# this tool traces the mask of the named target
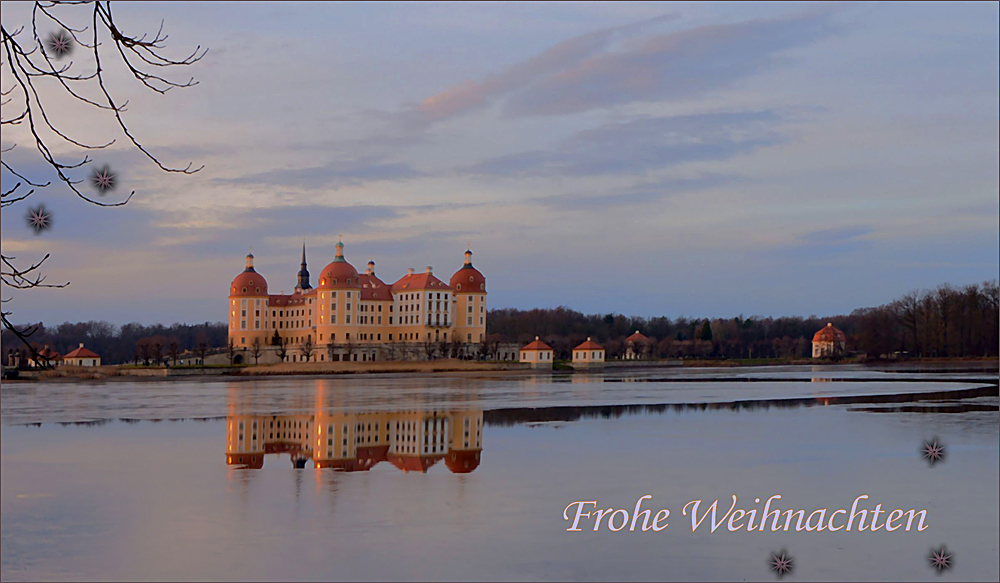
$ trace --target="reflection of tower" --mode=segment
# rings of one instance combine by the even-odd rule
[[[452,414],[454,428],[449,450],[445,462],[448,468],[455,473],[467,473],[476,469],[480,463],[482,446],[483,412],[479,411],[460,411]]]
[[[410,471],[425,472],[445,455],[447,447],[446,438],[451,426],[449,416],[435,411],[429,412],[417,410],[395,414],[390,422],[390,438],[387,458],[389,462],[405,472]]]
[[[367,471],[383,460],[406,472],[413,471],[425,472],[442,458],[453,473],[468,473],[478,468],[482,446],[483,414],[481,410],[451,412],[419,410],[392,412],[381,411],[350,413],[326,403],[327,392],[316,386],[313,414],[275,415],[255,415],[242,413],[239,401],[242,394],[237,388],[229,392],[229,413],[226,423],[226,456],[228,465],[248,469],[263,468],[265,454],[289,453],[293,468],[304,468],[311,459],[316,469],[328,468],[346,471]],[[297,408],[305,403],[295,403]]]
[[[263,467],[263,460],[265,451],[264,442],[260,430],[260,420],[250,415],[230,415],[227,421],[227,443],[226,450],[227,464],[250,469],[259,469]]]

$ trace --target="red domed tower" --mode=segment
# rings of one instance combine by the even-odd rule
[[[318,316],[314,321],[320,345],[330,345],[357,344],[361,339],[360,319],[362,315],[360,306],[363,284],[362,278],[354,267],[344,258],[344,245],[342,241],[338,241],[334,260],[321,270],[317,287]]]
[[[229,303],[229,337],[235,345],[245,349],[252,344],[255,337],[259,337],[262,344],[266,345],[267,339],[266,317],[268,301],[268,292],[267,283],[264,277],[255,271],[253,263],[254,257],[250,252],[246,257],[246,269],[234,278],[230,286]]]
[[[453,291],[453,299],[455,303],[454,317],[455,327],[455,338],[461,342],[468,344],[477,344],[485,341],[486,325],[486,277],[472,265],[472,251],[467,249],[463,266],[451,277],[449,284]]]

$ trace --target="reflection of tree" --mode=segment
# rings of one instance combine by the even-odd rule
[[[200,46],[184,59],[171,59],[161,53],[166,38],[161,29],[155,34],[130,35],[118,28],[113,16],[110,2],[75,2],[35,1],[32,8],[30,23],[11,30],[1,25],[3,80],[10,88],[0,87],[2,110],[0,125],[24,127],[43,162],[51,169],[56,180],[86,203],[104,207],[125,205],[135,192],[116,202],[104,202],[93,198],[80,189],[82,169],[92,161],[88,152],[106,148],[116,141],[90,143],[56,126],[49,113],[60,106],[52,101],[57,96],[78,101],[92,107],[94,112],[107,112],[115,118],[115,123],[131,144],[165,172],[191,174],[201,169],[167,167],[138,140],[123,118],[127,102],[114,99],[106,76],[108,51],[146,88],[162,94],[173,88],[195,86],[194,78],[182,83],[172,81],[161,75],[160,70],[194,64],[206,55]],[[49,253],[33,263],[17,265],[14,256],[0,253],[0,279],[5,286],[22,290],[44,287],[65,287],[69,283],[47,284],[40,270]],[[0,194],[0,208],[6,209],[27,199],[38,190],[50,185],[52,181],[28,176],[4,158],[0,164],[17,182]],[[94,55],[93,71],[72,72],[73,60],[61,65],[55,62],[78,45]],[[36,354],[27,339],[38,327],[11,325],[9,310],[0,310],[2,325]],[[93,7],[87,25],[78,28],[70,24],[68,7],[88,6]],[[67,160],[52,153],[67,146],[87,152],[79,160]],[[58,44],[44,45],[38,28],[57,27]],[[37,85],[44,78],[53,90],[43,98]],[[15,143],[1,151],[5,154],[16,148]],[[7,303],[13,298],[5,298],[0,301]]]

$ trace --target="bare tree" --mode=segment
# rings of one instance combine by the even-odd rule
[[[150,338],[142,338],[137,343],[137,356],[143,361],[144,365],[148,366],[152,353],[151,342]]]
[[[171,338],[168,345],[168,352],[172,360],[172,364],[176,366],[179,354],[180,354],[180,346],[179,341],[175,338]]]
[[[314,346],[311,335],[307,335],[305,339],[300,346],[299,350],[302,355],[307,363],[310,359],[314,351]]]
[[[233,338],[230,338],[227,346],[228,352],[229,364],[233,365],[235,361],[236,351],[235,343]]]
[[[196,340],[197,344],[196,353],[199,360],[199,364],[204,365],[205,358],[209,347],[208,335],[202,332],[197,335]]]
[[[287,337],[283,337],[279,339],[277,347],[277,355],[281,361],[281,363],[285,361],[288,355],[288,349],[289,341]]]
[[[37,0],[32,5],[30,23],[9,30],[6,25],[0,26],[0,69],[5,87],[0,87],[0,121],[6,137],[28,139],[52,174],[50,180],[32,175],[21,166],[32,167],[30,160],[12,164],[6,155],[0,163],[18,182],[0,194],[0,208],[6,209],[27,199],[38,190],[50,186],[54,179],[87,203],[103,207],[122,206],[130,200],[135,191],[115,202],[102,202],[85,193],[79,185],[85,181],[80,175],[92,161],[88,153],[105,149],[116,141],[91,143],[70,135],[53,123],[48,111],[61,107],[52,103],[55,97],[79,101],[93,108],[94,113],[106,112],[113,116],[117,127],[131,144],[163,171],[186,174],[197,172],[200,168],[174,168],[166,166],[138,141],[123,117],[128,102],[115,99],[106,80],[108,52],[121,62],[132,76],[147,88],[161,94],[177,87],[189,87],[198,83],[192,78],[183,83],[172,81],[158,73],[161,69],[194,64],[206,55],[200,46],[184,59],[167,58],[162,52],[167,36],[160,30],[152,37],[148,34],[134,35],[123,32],[115,23],[110,1],[88,0],[53,1]],[[18,264],[15,256],[0,252],[0,279],[4,285],[21,290],[43,287],[63,288],[70,283],[48,284],[40,270],[49,254],[36,261]],[[15,326],[10,322],[11,310],[0,310],[2,325],[38,356],[27,338],[37,331],[37,326]],[[93,71],[71,71],[74,61],[56,64],[78,46],[93,54]],[[38,234],[52,226],[52,215],[40,205],[28,212],[29,223]],[[100,194],[113,188],[115,176],[105,167],[91,177]],[[52,153],[66,146],[85,151],[81,159],[69,160]],[[74,13],[87,15],[88,26],[73,26],[70,19]],[[51,27],[56,29],[44,43],[39,30]],[[16,142],[1,151],[5,155],[16,148]],[[49,92],[39,92],[37,85],[48,85]],[[0,303],[7,304],[13,298],[1,298]]]
[[[254,360],[255,365],[258,364],[259,358],[261,355],[263,350],[261,341],[259,337],[255,336],[252,341],[250,347],[250,353]]]
[[[346,342],[344,345],[345,356],[345,360],[350,361],[355,348],[354,344],[351,340],[349,335]]]

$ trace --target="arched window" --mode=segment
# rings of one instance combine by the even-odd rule
[[[245,287],[242,288],[242,293],[247,293],[247,288]]]

